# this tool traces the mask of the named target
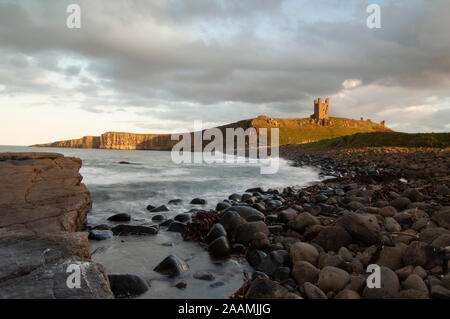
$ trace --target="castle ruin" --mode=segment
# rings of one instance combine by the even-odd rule
[[[314,113],[310,118],[314,120],[316,124],[324,126],[328,126],[330,124],[329,113],[329,103],[330,99],[328,98],[326,99],[324,103],[322,103],[322,99],[318,98],[317,100],[314,100]]]

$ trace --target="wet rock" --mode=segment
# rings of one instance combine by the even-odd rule
[[[373,245],[364,250],[362,254],[358,252],[356,257],[361,261],[364,266],[366,266],[372,262],[377,251],[377,246]]]
[[[183,232],[186,226],[185,224],[180,222],[174,221],[173,222],[172,221],[168,227],[167,231],[174,232],[184,233]]]
[[[136,296],[145,293],[149,288],[148,283],[142,278],[136,275],[128,274],[109,274],[108,276],[111,288],[116,298],[126,298]]]
[[[109,239],[113,237],[113,232],[109,230],[91,230],[89,233],[89,239],[96,240],[100,241],[103,240]]]
[[[323,248],[327,251],[331,250],[337,252],[341,247],[346,246],[352,242],[352,238],[348,232],[344,228],[340,226],[330,226],[322,230],[314,240],[313,242],[317,244]]]
[[[168,219],[159,224],[161,226],[167,227],[168,226],[173,223],[173,220],[172,219]]]
[[[150,210],[150,212],[154,213],[159,212],[165,212],[170,210],[164,205],[160,205],[162,206],[156,207]]]
[[[290,275],[290,268],[288,267],[280,267],[276,269],[273,275],[274,279],[280,282],[282,282],[288,279]]]
[[[326,228],[325,226],[319,225],[312,225],[314,226],[309,226],[304,233],[303,236],[304,241],[311,241],[315,239],[320,232]]]
[[[409,207],[411,203],[410,199],[406,197],[400,197],[396,199],[394,199],[391,203],[391,205],[399,211],[405,210],[405,209],[409,208]]]
[[[295,279],[299,285],[301,285],[307,282],[314,283],[316,282],[318,277],[319,271],[320,270],[310,263],[306,261],[296,261],[294,264],[292,271],[292,275]]]
[[[232,205],[230,203],[222,201],[223,202],[219,202],[216,207],[216,211],[222,211],[227,209],[231,207]]]
[[[393,218],[392,217],[389,217],[385,218],[385,229],[389,232],[399,232],[401,231],[401,227],[399,223]]]
[[[433,215],[433,219],[438,225],[447,229],[450,229],[450,208],[449,208],[437,213],[434,217]]]
[[[324,268],[319,272],[318,280],[317,284],[319,288],[325,292],[333,291],[333,292],[337,293],[343,289],[348,283],[350,279],[349,274],[345,271],[341,269],[334,267],[328,266]]]
[[[179,289],[183,289],[187,287],[187,283],[183,281],[179,282],[174,286]]]
[[[416,189],[408,189],[403,192],[402,196],[407,198],[412,202],[421,202],[424,198],[424,197],[420,191]]]
[[[381,288],[373,288],[365,287],[362,296],[367,299],[391,299],[395,298],[400,290],[400,284],[397,275],[390,269],[386,267],[381,267],[380,271],[381,283]]]
[[[337,255],[333,255],[322,253],[319,257],[318,268],[323,268],[329,266],[340,268],[347,271],[347,270],[351,270],[346,263],[342,258],[341,256]]]
[[[181,205],[183,201],[182,199],[171,199],[173,200],[169,200],[168,204],[177,205]]]
[[[188,264],[183,260],[177,256],[172,254],[167,257],[159,264],[154,268],[154,271],[170,277],[174,277],[188,270],[189,268]]]
[[[397,211],[394,207],[390,206],[386,206],[379,209],[378,214],[379,214],[384,217],[393,217],[396,213],[397,215]]]
[[[245,296],[246,299],[280,299],[284,297],[288,292],[288,290],[277,282],[273,281],[269,279],[255,279],[251,284]]]
[[[126,221],[130,221],[131,219],[130,215],[126,213],[120,213],[115,215],[114,215],[108,218],[107,220],[109,221],[122,222]]]
[[[450,290],[444,287],[441,282],[437,279],[435,278],[431,278],[430,281],[430,294],[431,298],[436,299],[442,299],[449,300],[450,298]]]
[[[409,265],[420,266],[424,267],[425,269],[429,269],[437,265],[442,264],[443,256],[433,247],[422,242],[412,242],[406,249],[403,256],[403,261],[405,265]]]
[[[152,205],[147,205],[146,209],[150,211],[156,207]]]
[[[253,267],[258,271],[260,271],[270,276],[272,276],[276,270],[276,269],[280,267],[281,265],[275,263],[270,256],[265,253],[265,252],[257,250],[250,250],[246,257],[249,264]]]
[[[448,247],[450,246],[450,234],[445,234],[441,235],[437,238],[431,243],[431,246],[439,248],[443,248]]]
[[[296,261],[306,261],[310,263],[315,266],[317,265],[318,258],[319,254],[316,248],[312,245],[307,243],[301,242],[297,242],[290,246],[290,255],[291,261],[294,265]]]
[[[236,229],[236,233],[234,235],[235,241],[241,243],[246,243],[250,242],[253,238],[254,234],[260,232],[266,234],[264,235],[269,235],[269,231],[265,223],[261,221],[258,221],[254,222],[248,222],[244,224],[239,225]]]
[[[298,211],[294,209],[290,208],[283,210],[279,213],[278,218],[279,221],[283,223],[287,223],[292,220],[298,215]]]
[[[214,240],[209,244],[208,249],[211,255],[218,258],[226,257],[230,254],[231,250],[231,248],[227,238],[224,236],[220,236]]]
[[[174,220],[180,222],[184,223],[185,222],[189,221],[190,219],[190,215],[185,213],[181,214],[179,214],[174,217]]]
[[[152,220],[155,221],[162,221],[168,219],[163,215],[156,215],[152,217]]]
[[[295,219],[289,223],[289,227],[294,230],[300,233],[304,233],[302,232],[309,226],[316,225],[320,224],[316,217],[312,216],[310,213],[304,212],[305,213],[301,213],[295,217]]]
[[[209,244],[210,243],[216,239],[222,236],[227,237],[227,233],[225,229],[222,224],[218,223],[216,223],[210,230],[205,238],[205,242]]]
[[[380,252],[379,257],[376,263],[377,264],[381,266],[385,266],[393,270],[401,269],[399,268],[403,267],[403,255],[407,247],[407,245],[403,244],[398,244],[394,247],[384,246]]]
[[[353,253],[345,247],[341,247],[338,251],[338,254],[342,257],[344,261],[349,262],[353,260]]]
[[[97,225],[91,229],[95,230],[110,230],[110,226],[105,224],[99,224],[101,225]]]
[[[275,263],[281,265],[286,265],[290,262],[290,258],[289,254],[286,250],[282,249],[276,249],[278,250],[274,250],[269,253],[270,256]]]
[[[335,296],[335,299],[361,299],[361,296],[355,291],[349,289],[345,289],[341,291]]]
[[[366,244],[374,244],[379,242],[381,238],[380,229],[376,217],[372,215],[360,215],[352,212],[348,212],[343,215],[342,221],[342,225],[354,239],[358,240]]]
[[[328,299],[327,295],[319,288],[313,284],[309,282],[305,282],[303,289],[307,298],[310,299]]]
[[[413,289],[421,291],[426,293],[427,294],[428,294],[428,290],[427,286],[421,277],[415,274],[412,274],[408,276],[408,277],[402,284],[402,285],[404,288],[405,289]]]
[[[228,198],[229,200],[236,201],[241,201],[242,196],[240,194],[234,193],[235,194],[231,194]]]
[[[241,225],[246,223],[246,220],[240,216],[237,212],[233,211],[226,211],[222,217],[221,216],[220,222],[223,226],[228,234],[233,233],[233,231],[237,229],[237,227]]]
[[[400,291],[396,298],[399,299],[429,299],[428,295],[429,294],[422,291],[411,289],[406,289],[408,290],[404,290]]]
[[[211,281],[212,281],[216,278],[212,274],[208,272],[199,271],[195,273],[194,272],[193,278],[200,280]]]
[[[412,272],[412,273],[417,275],[423,279],[425,279],[427,276],[427,272],[420,266],[416,266],[418,267],[415,267],[413,271]]]
[[[361,203],[357,201],[351,201],[351,202],[347,204],[347,208],[353,211],[358,211],[356,210],[360,209],[364,208],[364,204]]]
[[[266,234],[265,234],[261,232],[256,232],[258,233],[255,233],[251,242],[251,246],[259,250],[264,250],[270,247],[270,242]]]
[[[190,203],[194,205],[203,205],[207,204],[207,201],[204,199],[198,198],[194,198]]]
[[[230,208],[229,207],[228,211],[234,211],[236,212],[243,218],[247,221],[253,221],[248,219],[253,219],[254,222],[256,217],[257,220],[264,220],[265,216],[259,211],[251,207],[247,206],[234,206]]]
[[[444,228],[440,227],[435,227],[437,228],[431,228],[425,229],[420,232],[420,235],[419,240],[426,243],[431,244],[435,239],[444,234],[450,234],[450,231]]]
[[[111,229],[114,234],[114,235],[118,236],[139,235],[154,235],[158,233],[158,229],[157,229],[153,227],[144,226],[126,225],[119,225]]]

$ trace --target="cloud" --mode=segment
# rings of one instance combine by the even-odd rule
[[[440,105],[450,97],[450,20],[446,18],[450,8],[450,2],[443,0],[430,2],[419,0],[382,2],[382,29],[368,29],[365,24],[367,1],[330,1],[256,0],[250,1],[220,0],[184,2],[176,1],[79,1],[82,11],[82,28],[78,30],[65,28],[68,0],[34,1],[0,2],[0,85],[6,88],[1,92],[14,96],[40,94],[56,105],[95,114],[110,113],[122,109],[142,116],[142,121],[129,128],[144,127],[151,133],[154,123],[166,121],[165,128],[176,122],[202,119],[210,123],[225,123],[262,114],[278,117],[298,117],[310,115],[314,97],[331,97],[331,113],[340,116],[361,116],[388,120],[386,110],[400,109],[390,121],[400,130],[412,130],[413,124],[421,120],[423,113],[410,107],[424,105],[428,111],[437,108],[435,113],[427,113],[433,121],[419,127],[428,130],[447,130],[446,123],[434,119],[437,114],[443,115],[449,104]]]

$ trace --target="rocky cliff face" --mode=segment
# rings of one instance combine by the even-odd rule
[[[227,128],[242,128],[245,130],[252,127],[258,130],[261,128],[279,128],[280,145],[289,144],[301,144],[309,142],[341,136],[349,135],[361,132],[391,131],[390,129],[380,124],[367,121],[360,121],[348,119],[334,118],[330,118],[329,125],[325,127],[317,124],[310,119],[280,119],[270,118],[266,116],[260,116],[257,118],[245,120],[218,127],[224,134]],[[179,140],[171,141],[171,134],[138,134],[118,132],[107,132],[98,137],[94,137],[90,136],[79,139],[43,144],[33,145],[37,147],[91,148],[125,150],[154,150],[169,151]],[[203,146],[207,145],[210,141],[204,141]],[[270,130],[267,135],[270,136]]]
[[[82,177],[78,172],[81,166],[81,160],[54,153],[0,153],[0,298],[112,298],[108,280],[103,267],[90,261],[90,251],[87,233],[81,231],[85,225],[86,215],[91,207],[90,192],[81,182]],[[85,276],[81,276],[81,289],[71,289],[65,284],[68,276],[67,267],[72,264],[80,265]]]

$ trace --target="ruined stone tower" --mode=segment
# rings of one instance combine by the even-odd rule
[[[329,125],[329,98],[326,99],[324,103],[322,103],[322,99],[318,98],[317,100],[314,100],[314,114],[310,116],[312,117],[310,118],[314,119],[317,124],[326,126]]]

